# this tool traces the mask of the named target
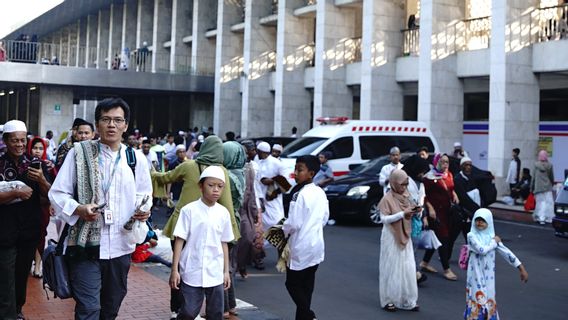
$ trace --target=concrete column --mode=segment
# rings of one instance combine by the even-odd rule
[[[122,36],[123,14],[123,9],[124,5],[111,4],[110,8],[109,31],[109,46],[108,44],[109,57],[107,65],[110,70],[116,54],[120,57],[122,46]]]
[[[39,132],[45,132],[49,130],[60,133],[69,130],[73,121],[73,89],[69,88],[49,86],[40,86],[40,100],[39,104],[40,108],[39,113],[41,115],[38,120],[38,124]],[[59,111],[55,111],[55,105],[59,105],[61,107]]]
[[[234,2],[226,0],[218,0],[218,12],[216,46],[215,88],[214,105],[214,129],[216,133],[223,134],[227,131],[239,132],[241,128],[241,107],[240,84],[240,78],[242,70],[242,63],[243,45],[242,34],[235,34],[230,30],[231,26],[241,21],[242,13],[242,8]]]
[[[86,67],[85,62],[86,64],[86,60],[87,34],[88,36],[87,23],[88,25],[87,17],[82,17],[79,21],[79,34],[78,39],[77,62],[77,66],[80,67]]]
[[[202,127],[206,127],[213,126],[213,110],[214,100],[212,95],[207,94],[192,94],[190,101],[190,113],[189,128],[198,127],[201,131]],[[221,137],[224,133],[218,130]]]
[[[193,5],[191,1],[183,0],[172,0],[172,13],[171,36],[170,59],[170,72],[189,70],[191,60],[191,50],[183,41],[184,37],[191,34],[193,21]]]
[[[536,1],[527,1],[523,2],[508,0],[493,0],[492,5],[491,57],[490,82],[489,133],[488,168],[496,178],[496,185],[500,194],[508,193],[508,187],[504,181],[506,177],[511,156],[512,149],[516,147],[520,148],[523,167],[531,167],[536,158],[539,133],[539,87],[538,80],[532,71],[532,47],[513,48],[510,28],[518,22],[522,13],[532,5],[537,5]]]
[[[266,16],[271,12],[272,2],[264,0],[247,0],[245,12],[244,49],[244,55],[242,103],[241,136],[262,136],[274,134],[274,96],[270,89],[271,75],[276,62],[276,28],[260,25],[260,18]]]
[[[405,21],[404,0],[363,0],[363,17],[361,79],[361,119],[365,120],[374,119],[403,120],[403,94],[401,86],[396,82],[396,58],[400,56],[402,44],[402,35],[400,30],[404,27]]]
[[[98,22],[97,45],[97,50],[96,69],[108,69],[110,65],[108,64],[108,60],[110,60],[109,43],[110,11],[109,9],[99,9]]]
[[[150,47],[153,37],[153,20],[154,4],[154,0],[138,0],[137,26],[136,47],[141,49],[143,42],[147,42]]]
[[[171,39],[172,9],[172,0],[154,0],[153,27],[152,41],[153,47],[151,58],[152,64],[152,72],[160,71],[161,72],[169,71],[170,64],[169,62],[170,54],[167,48],[164,48],[164,42],[172,40]]]
[[[351,38],[355,36],[355,13],[353,8],[340,8],[335,6],[335,0],[318,0],[317,5],[316,23],[315,56],[314,91],[314,124],[316,118],[322,116],[352,116],[353,97],[351,91],[347,86],[345,80],[345,61],[342,60],[343,54],[343,45],[340,40],[347,38]]]
[[[88,15],[87,18],[87,32],[86,39],[85,62],[85,68],[92,68],[96,67],[96,63],[98,54],[98,16]]]
[[[136,47],[136,37],[137,33],[131,31],[136,30],[137,26],[138,0],[129,0],[125,1],[123,9],[122,34],[121,41],[121,49],[128,48],[129,53],[130,52],[137,48]]]
[[[67,33],[67,42],[66,46],[67,54],[67,58],[66,65],[69,66],[73,66],[74,64],[73,57],[74,59],[72,47],[73,48],[74,47],[74,43],[76,39],[76,34],[75,36],[76,30],[76,24],[72,24],[68,26]]]
[[[205,37],[206,32],[211,29],[217,29],[217,15],[218,1],[210,0],[194,0],[193,5],[193,19],[191,51],[191,62],[192,70],[199,74],[212,74],[215,72],[216,60],[216,42],[215,38],[209,39]]]
[[[304,0],[280,0],[278,4],[277,49],[278,54],[274,86],[275,87],[274,136],[289,135],[293,126],[298,127],[298,134],[300,135],[310,129],[311,125],[310,120],[312,97],[310,92],[304,87],[304,77],[305,69],[308,65],[309,55],[312,49],[308,45],[314,41],[314,20],[295,17],[293,11],[304,4]]]
[[[463,19],[465,10],[463,0],[421,0],[420,27],[420,44],[418,98],[418,120],[428,124],[438,142],[441,152],[449,152],[453,150],[453,142],[462,140],[463,130],[463,85],[456,72],[456,57],[453,37],[456,37],[454,23]]]

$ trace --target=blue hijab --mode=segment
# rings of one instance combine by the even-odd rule
[[[472,220],[471,230],[468,235],[472,235],[480,244],[485,245],[489,245],[495,236],[494,226],[493,219],[491,211],[485,208],[479,208],[475,213]],[[487,228],[484,230],[478,230],[476,226],[475,221],[478,217],[482,219],[487,223]]]

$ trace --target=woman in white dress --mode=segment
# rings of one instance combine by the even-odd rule
[[[418,311],[419,308],[417,304],[418,294],[416,275],[416,269],[413,249],[410,237],[411,233],[411,217],[422,209],[410,200],[407,189],[408,183],[408,176],[404,171],[397,169],[392,172],[389,178],[391,189],[379,202],[379,210],[383,226],[380,243],[380,261],[379,265],[380,295],[381,306],[388,311],[395,311],[399,309]]]
[[[495,250],[513,267],[518,268],[522,282],[527,282],[528,278],[528,274],[524,267],[514,254],[508,248],[504,246],[499,237],[495,235],[492,214],[490,210],[483,208],[476,211],[472,220],[471,230],[468,234],[469,258],[468,263],[466,289],[466,309],[464,313],[464,319],[469,320],[476,320],[480,319],[493,320],[499,320],[497,309],[495,286]]]

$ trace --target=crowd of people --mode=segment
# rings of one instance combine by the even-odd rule
[[[76,319],[116,319],[127,290],[127,277],[131,262],[158,262],[171,267],[170,286],[171,319],[195,319],[204,304],[207,319],[221,319],[237,314],[234,277],[248,278],[247,268],[265,269],[264,258],[275,233],[280,234],[278,252],[286,277],[285,285],[296,306],[296,319],[316,319],[311,303],[316,272],[325,255],[323,227],[330,222],[328,201],[322,188],[333,181],[333,172],[328,161],[334,157],[330,152],[296,158],[294,173],[296,185],[288,184],[287,173],[279,158],[282,146],[261,141],[245,140],[237,142],[234,132],[227,132],[225,141],[213,133],[213,128],[169,133],[162,138],[151,133],[145,136],[137,128],[129,132],[130,108],[120,97],[101,100],[95,109],[95,124],[76,118],[70,131],[60,144],[49,130],[44,138],[30,134],[22,121],[10,120],[2,128],[3,151],[0,157],[0,221],[5,227],[0,263],[0,319],[25,319],[21,308],[25,304],[27,276],[41,277],[41,255],[45,246],[46,228],[50,221],[57,221],[57,229],[64,242]],[[525,268],[495,233],[491,212],[485,208],[483,190],[472,177],[473,161],[458,143],[451,158],[459,160],[459,171],[453,175],[450,169],[450,157],[445,154],[431,155],[425,147],[402,162],[399,147],[390,148],[390,162],[381,171],[379,179],[385,193],[379,203],[380,221],[383,225],[380,246],[380,306],[388,311],[405,310],[419,311],[417,286],[439,270],[429,262],[437,250],[445,278],[451,281],[459,280],[449,265],[455,242],[461,233],[468,244],[469,262],[467,269],[465,319],[498,319],[494,280],[495,251],[504,256],[511,265],[519,269],[522,281],[529,279]],[[536,220],[545,223],[551,218],[552,168],[544,151],[539,153],[532,180],[527,169],[520,170],[519,149],[514,149],[508,178],[512,195],[525,198],[527,189],[537,197]],[[173,207],[161,234],[171,240],[173,259],[169,261],[152,254],[157,238],[148,221],[152,207],[160,202]],[[137,237],[127,226],[137,222],[148,225],[146,237]],[[426,251],[418,264],[416,255],[419,248]]]

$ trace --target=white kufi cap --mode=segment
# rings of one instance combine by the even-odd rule
[[[271,148],[269,144],[268,143],[263,141],[257,145],[257,150],[262,152],[269,153],[271,152]]]
[[[224,182],[225,182],[225,175],[223,170],[220,166],[216,166],[212,165],[208,166],[205,170],[204,169],[200,176],[200,181],[205,178],[216,178]]]
[[[197,139],[199,142],[204,142],[204,136],[203,135],[199,135]]]
[[[186,150],[186,149],[185,145],[181,144],[180,144],[176,146],[176,151],[182,150]]]
[[[462,146],[460,142],[456,142],[452,145],[455,147],[461,147]]]
[[[5,133],[20,132],[27,132],[27,128],[24,122],[23,122],[19,120],[10,120],[4,124],[3,132]]]
[[[276,150],[282,152],[283,148],[282,145],[278,144],[274,144],[272,148],[274,150]]]
[[[472,163],[472,159],[466,156],[466,157],[461,158],[460,162],[460,166],[464,166],[462,165],[467,162]]]

